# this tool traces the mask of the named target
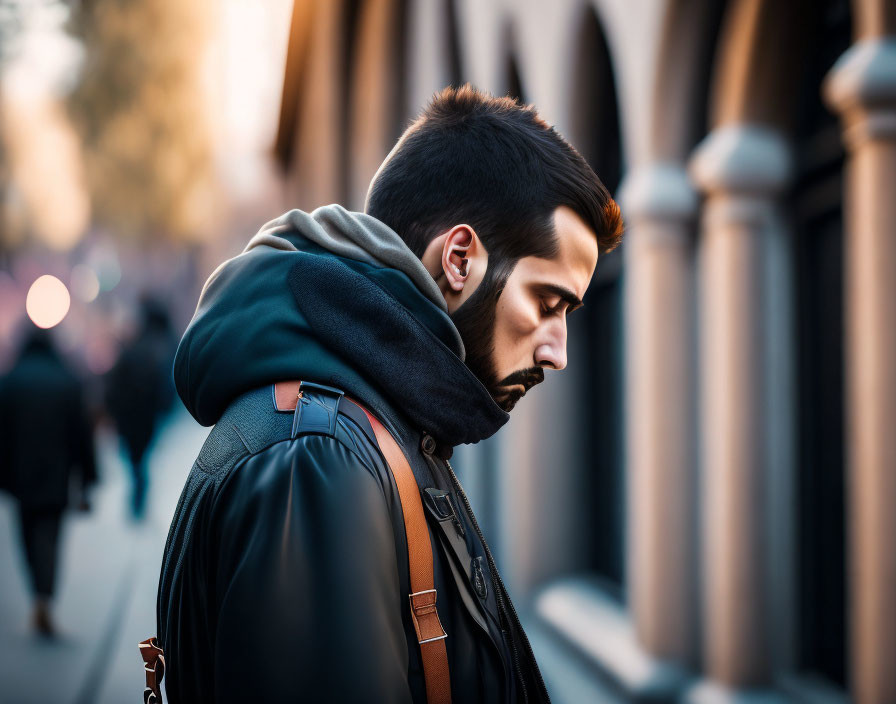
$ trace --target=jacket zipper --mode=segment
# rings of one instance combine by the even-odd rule
[[[493,558],[476,519],[469,501],[449,461],[444,460],[448,469],[454,486],[462,498],[473,526],[482,544],[492,573],[498,584],[496,595],[501,613],[506,625],[508,609],[518,627],[529,656],[531,662],[536,662],[530,643],[520,623],[518,615],[512,602],[505,602],[503,596],[506,590]],[[525,679],[522,673],[516,641],[511,631],[509,639],[515,668],[522,689],[524,701],[528,703],[528,694]],[[536,667],[537,681],[546,702],[550,703],[550,699],[548,694],[540,670]]]

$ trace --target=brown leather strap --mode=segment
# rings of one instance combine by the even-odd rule
[[[301,381],[292,381],[288,382],[279,382],[274,385],[274,404],[277,411],[290,411],[295,410],[301,390]]]
[[[366,415],[396,483],[402,508],[408,549],[411,593],[409,599],[411,616],[420,647],[428,704],[451,704],[451,691],[448,662],[445,641],[447,636],[438,617],[433,572],[433,557],[428,525],[426,521],[419,488],[406,457],[395,440],[374,415],[353,400],[343,396],[343,402],[352,403]],[[294,410],[301,395],[301,382],[279,382],[274,385],[274,404],[278,411]]]
[[[419,488],[406,457],[392,436],[373,415],[362,407],[374,431],[379,445],[396,481],[402,508],[407,539],[412,594],[410,596],[411,614],[420,647],[426,687],[428,704],[450,704],[451,698],[450,680],[445,640],[447,636],[440,622],[436,608],[436,591],[434,587],[433,558],[428,526],[424,514]]]
[[[145,664],[146,687],[144,691],[144,704],[161,704],[161,682],[164,675],[165,665],[164,652],[159,646],[156,637],[151,637],[139,643],[139,649]]]

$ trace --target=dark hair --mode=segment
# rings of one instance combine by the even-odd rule
[[[600,253],[616,248],[622,236],[622,218],[617,204],[583,157],[537,114],[536,110],[507,97],[495,98],[468,85],[457,88],[447,88],[436,94],[418,118],[406,130],[371,182],[364,210],[396,231],[419,258],[433,239],[451,226],[464,222],[474,228],[489,254],[489,269],[501,268],[505,276],[523,256],[551,257],[558,251],[552,216],[558,206],[568,206],[596,233]]]

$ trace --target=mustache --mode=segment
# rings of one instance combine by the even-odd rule
[[[531,388],[544,380],[544,370],[540,367],[533,367],[528,369],[520,370],[512,373],[496,384],[493,393],[496,401],[501,408],[509,413],[520,399]],[[523,391],[519,391],[513,388],[518,385],[523,385]]]
[[[524,388],[527,391],[534,386],[544,381],[544,370],[540,367],[532,367],[527,369],[517,371],[512,373],[499,382],[498,386],[508,386],[521,384]]]

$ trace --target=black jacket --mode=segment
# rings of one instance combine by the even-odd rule
[[[77,479],[82,493],[97,479],[92,429],[83,397],[81,382],[65,364],[52,345],[46,332],[35,330],[23,348],[14,366],[0,381],[0,486],[16,497],[23,509],[61,511],[68,505],[71,479]]]
[[[171,333],[170,326],[160,309],[147,311],[149,304],[144,304],[144,320],[138,334],[123,347],[114,365],[105,378],[105,396],[106,410],[114,421],[119,435],[124,439],[133,457],[142,458],[154,436],[158,421],[172,407],[174,400],[174,389],[171,380],[171,367],[176,341]]]
[[[286,235],[300,250],[286,253],[262,246],[230,261],[208,283],[175,360],[175,379],[180,395],[199,422],[216,423],[188,477],[166,544],[158,597],[158,632],[167,660],[166,691],[171,702],[237,701],[426,702],[419,650],[410,619],[408,561],[400,503],[394,482],[368,426],[339,413],[328,426],[294,427],[294,414],[275,410],[271,383],[280,380],[306,380],[335,388],[305,394],[305,402],[332,411],[340,390],[373,411],[402,445],[421,488],[433,542],[438,611],[445,630],[454,702],[547,701],[547,696],[532,653],[467,502],[447,460],[455,443],[477,441],[494,433],[508,418],[461,361],[460,350],[451,347],[451,320],[398,271],[334,256],[293,233]]]

